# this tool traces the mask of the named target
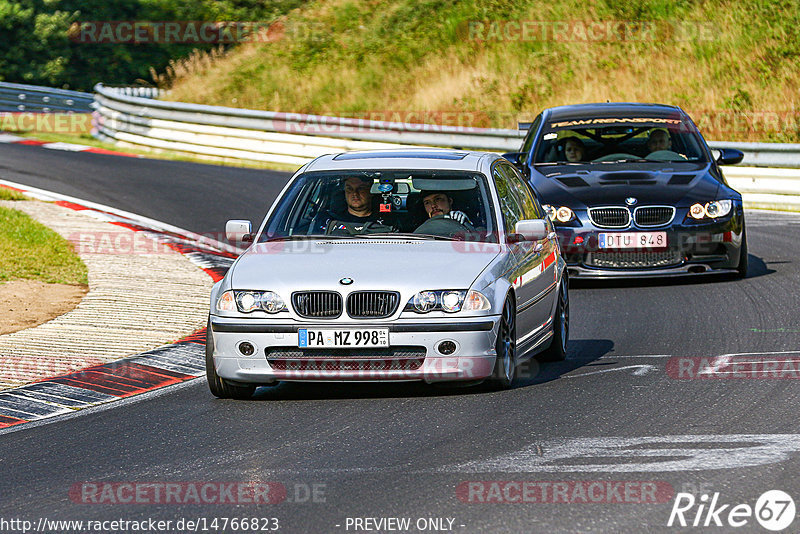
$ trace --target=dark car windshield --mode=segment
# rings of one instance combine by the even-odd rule
[[[337,238],[402,237],[425,239],[466,239],[472,241],[496,242],[496,231],[487,180],[483,174],[473,172],[380,170],[380,171],[307,172],[299,176],[281,198],[258,238],[259,242],[280,239],[301,238],[309,236],[329,236]],[[450,208],[444,211],[461,212],[466,216],[465,222],[458,222],[451,216],[445,217],[443,212],[431,207],[431,216],[424,206],[438,197],[440,205]]]
[[[653,162],[707,162],[699,134],[691,123],[679,118],[622,117],[618,118],[592,118],[552,121],[542,129],[534,158],[535,164],[611,164],[634,161]]]

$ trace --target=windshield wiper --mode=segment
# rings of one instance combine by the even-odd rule
[[[329,239],[348,239],[353,236],[335,235],[307,235],[297,234],[299,235],[282,236],[278,237],[274,237],[260,242],[275,242],[297,240]]]
[[[623,159],[619,159],[610,161],[594,162],[595,163],[608,163],[612,164],[628,162],[654,162],[654,160],[649,160],[641,158],[621,158]]]
[[[453,241],[458,240],[452,237],[429,234],[401,233],[393,232],[395,233],[382,233],[360,234],[355,235],[354,237],[365,238],[370,238],[374,237],[387,238],[411,239],[426,240],[431,239]]]

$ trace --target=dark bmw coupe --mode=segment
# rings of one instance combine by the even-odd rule
[[[677,276],[708,273],[728,273],[741,277],[746,276],[748,263],[744,213],[741,195],[727,184],[719,165],[740,163],[744,155],[739,150],[723,149],[715,159],[695,125],[686,113],[678,107],[652,104],[607,103],[565,106],[546,109],[530,124],[520,152],[504,154],[527,177],[555,225],[571,277],[587,278]]]

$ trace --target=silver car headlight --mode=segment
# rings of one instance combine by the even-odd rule
[[[706,218],[716,219],[728,215],[732,209],[733,203],[731,199],[726,199],[722,200],[708,202],[704,205],[699,203],[692,205],[689,210],[689,216],[694,219],[700,220]]]
[[[429,290],[419,292],[411,298],[403,310],[418,313],[427,313],[433,311],[443,311],[449,313],[455,313],[461,311],[483,311],[491,309],[491,304],[487,298],[479,292],[474,290]]]
[[[216,305],[217,311],[238,311],[242,313],[249,313],[255,311],[263,311],[269,313],[278,313],[286,310],[286,304],[279,295],[271,291],[229,291],[224,292],[218,300]]]

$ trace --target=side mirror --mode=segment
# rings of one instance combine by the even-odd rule
[[[244,242],[253,242],[252,227],[250,220],[230,220],[226,222],[226,239],[231,242],[235,243]]]
[[[546,238],[548,234],[547,225],[545,219],[530,219],[528,220],[521,220],[516,223],[515,228],[515,237],[509,236],[509,242],[517,242],[521,240],[530,241],[539,241]]]
[[[720,165],[732,165],[740,163],[743,159],[744,155],[742,151],[736,149],[724,148],[719,150],[720,154],[716,161]]]
[[[519,169],[522,170],[524,165],[524,160],[527,153],[523,152],[514,152],[510,153],[506,153],[501,156],[506,159]]]

